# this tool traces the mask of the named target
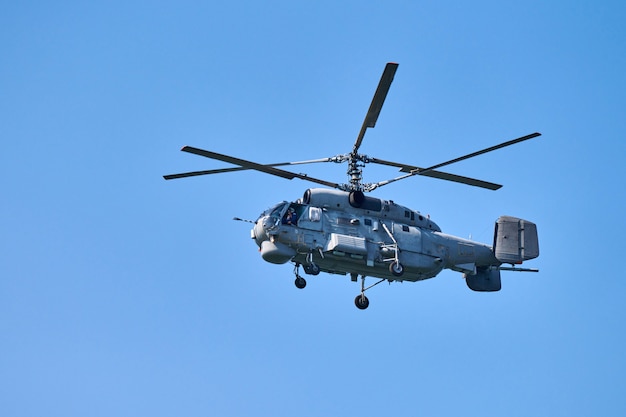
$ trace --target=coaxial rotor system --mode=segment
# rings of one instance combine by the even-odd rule
[[[235,167],[173,174],[163,176],[167,180],[196,176],[217,174],[247,170],[254,170],[290,180],[296,178],[345,191],[364,193],[400,180],[415,176],[423,176],[470,185],[491,190],[498,190],[503,185],[440,171],[440,168],[540,136],[541,134],[536,132],[511,140],[425,168],[371,157],[358,153],[368,128],[374,128],[398,67],[398,63],[387,63],[384,70],[360,131],[350,153],[342,154],[330,157],[302,161],[262,164],[190,146],[182,147],[182,151],[225,162],[235,165]],[[317,178],[301,173],[296,173],[277,167],[285,167],[324,162],[347,163],[348,183],[337,183]],[[365,165],[371,163],[400,168],[402,175],[386,180],[374,183],[362,183],[362,170]]]

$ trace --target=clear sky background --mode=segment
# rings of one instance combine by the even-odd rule
[[[624,416],[626,383],[624,167],[626,124],[626,9],[620,1],[359,1],[229,1],[4,2],[0,7],[0,163],[2,191],[0,214],[0,412],[2,416],[418,416]],[[295,289],[291,266],[264,263],[249,236],[250,224],[231,221],[234,216],[251,219],[278,201],[298,199],[311,184],[252,172],[164,181],[161,175],[228,165],[178,151],[186,144],[265,163],[327,157],[350,152],[383,69],[388,60],[401,63],[375,129],[368,130],[361,151],[367,155],[425,167],[538,130],[542,137],[448,167],[446,171],[504,184],[497,192],[426,178],[413,178],[381,188],[372,194],[427,213],[448,233],[491,244],[494,220],[504,213],[537,222],[542,256],[524,265],[541,269],[539,274],[503,273],[503,290],[497,293],[472,293],[459,274],[447,270],[426,282],[382,285],[369,291],[370,309],[359,312],[352,303],[360,288],[347,277],[324,275],[309,278],[306,290]],[[345,182],[345,166],[328,164],[296,168],[329,181]],[[367,166],[364,180],[377,181],[397,176],[393,168]]]

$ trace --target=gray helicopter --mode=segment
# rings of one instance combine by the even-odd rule
[[[437,170],[445,166],[540,136],[540,133],[534,133],[426,168],[373,158],[359,153],[366,130],[374,127],[399,64],[387,63],[359,134],[350,153],[308,161],[261,164],[189,146],[182,147],[182,151],[233,164],[238,167],[164,175],[165,180],[246,170],[254,170],[288,179],[298,178],[328,187],[307,189],[302,198],[292,202],[284,201],[263,212],[254,223],[251,234],[264,260],[274,264],[294,263],[295,284],[297,288],[304,288],[307,282],[300,274],[300,266],[307,275],[317,275],[322,272],[349,276],[356,283],[360,278],[361,290],[354,300],[358,309],[366,309],[370,303],[364,292],[383,282],[419,281],[434,277],[445,268],[462,273],[468,287],[475,291],[489,292],[501,290],[501,271],[539,272],[535,269],[518,267],[522,262],[539,257],[537,228],[534,223],[516,217],[502,216],[496,220],[493,245],[483,244],[443,233],[440,227],[427,216],[392,201],[367,196],[365,193],[399,180],[420,175],[493,190],[500,189],[501,185],[444,172]],[[322,162],[348,163],[349,184],[340,184],[285,170],[278,167]],[[392,179],[374,183],[362,183],[362,169],[368,162],[399,168],[402,174]],[[366,277],[378,278],[372,285],[365,286]]]

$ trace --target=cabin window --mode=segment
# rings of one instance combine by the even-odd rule
[[[409,226],[403,225],[402,228],[403,231],[405,232],[409,232]]]
[[[371,226],[372,224],[372,223],[371,219],[364,219],[364,224],[367,226]]]
[[[404,214],[405,217],[408,218],[410,217],[410,213],[409,211],[405,211]]]

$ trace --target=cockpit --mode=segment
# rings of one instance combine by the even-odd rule
[[[288,203],[286,202],[281,202],[270,208],[264,211],[261,215],[259,219],[263,219],[265,217],[269,217],[271,224],[277,224],[282,217]]]
[[[252,236],[257,242],[260,245],[263,240],[270,239],[271,235],[275,235],[280,227],[285,226],[300,226],[304,222],[306,228],[311,228],[310,223],[313,222],[318,223],[314,229],[319,229],[320,217],[319,209],[311,207],[306,206],[297,202],[288,203],[290,202],[283,201],[264,211],[257,220],[252,231]],[[314,211],[315,216],[311,215],[310,211]]]

